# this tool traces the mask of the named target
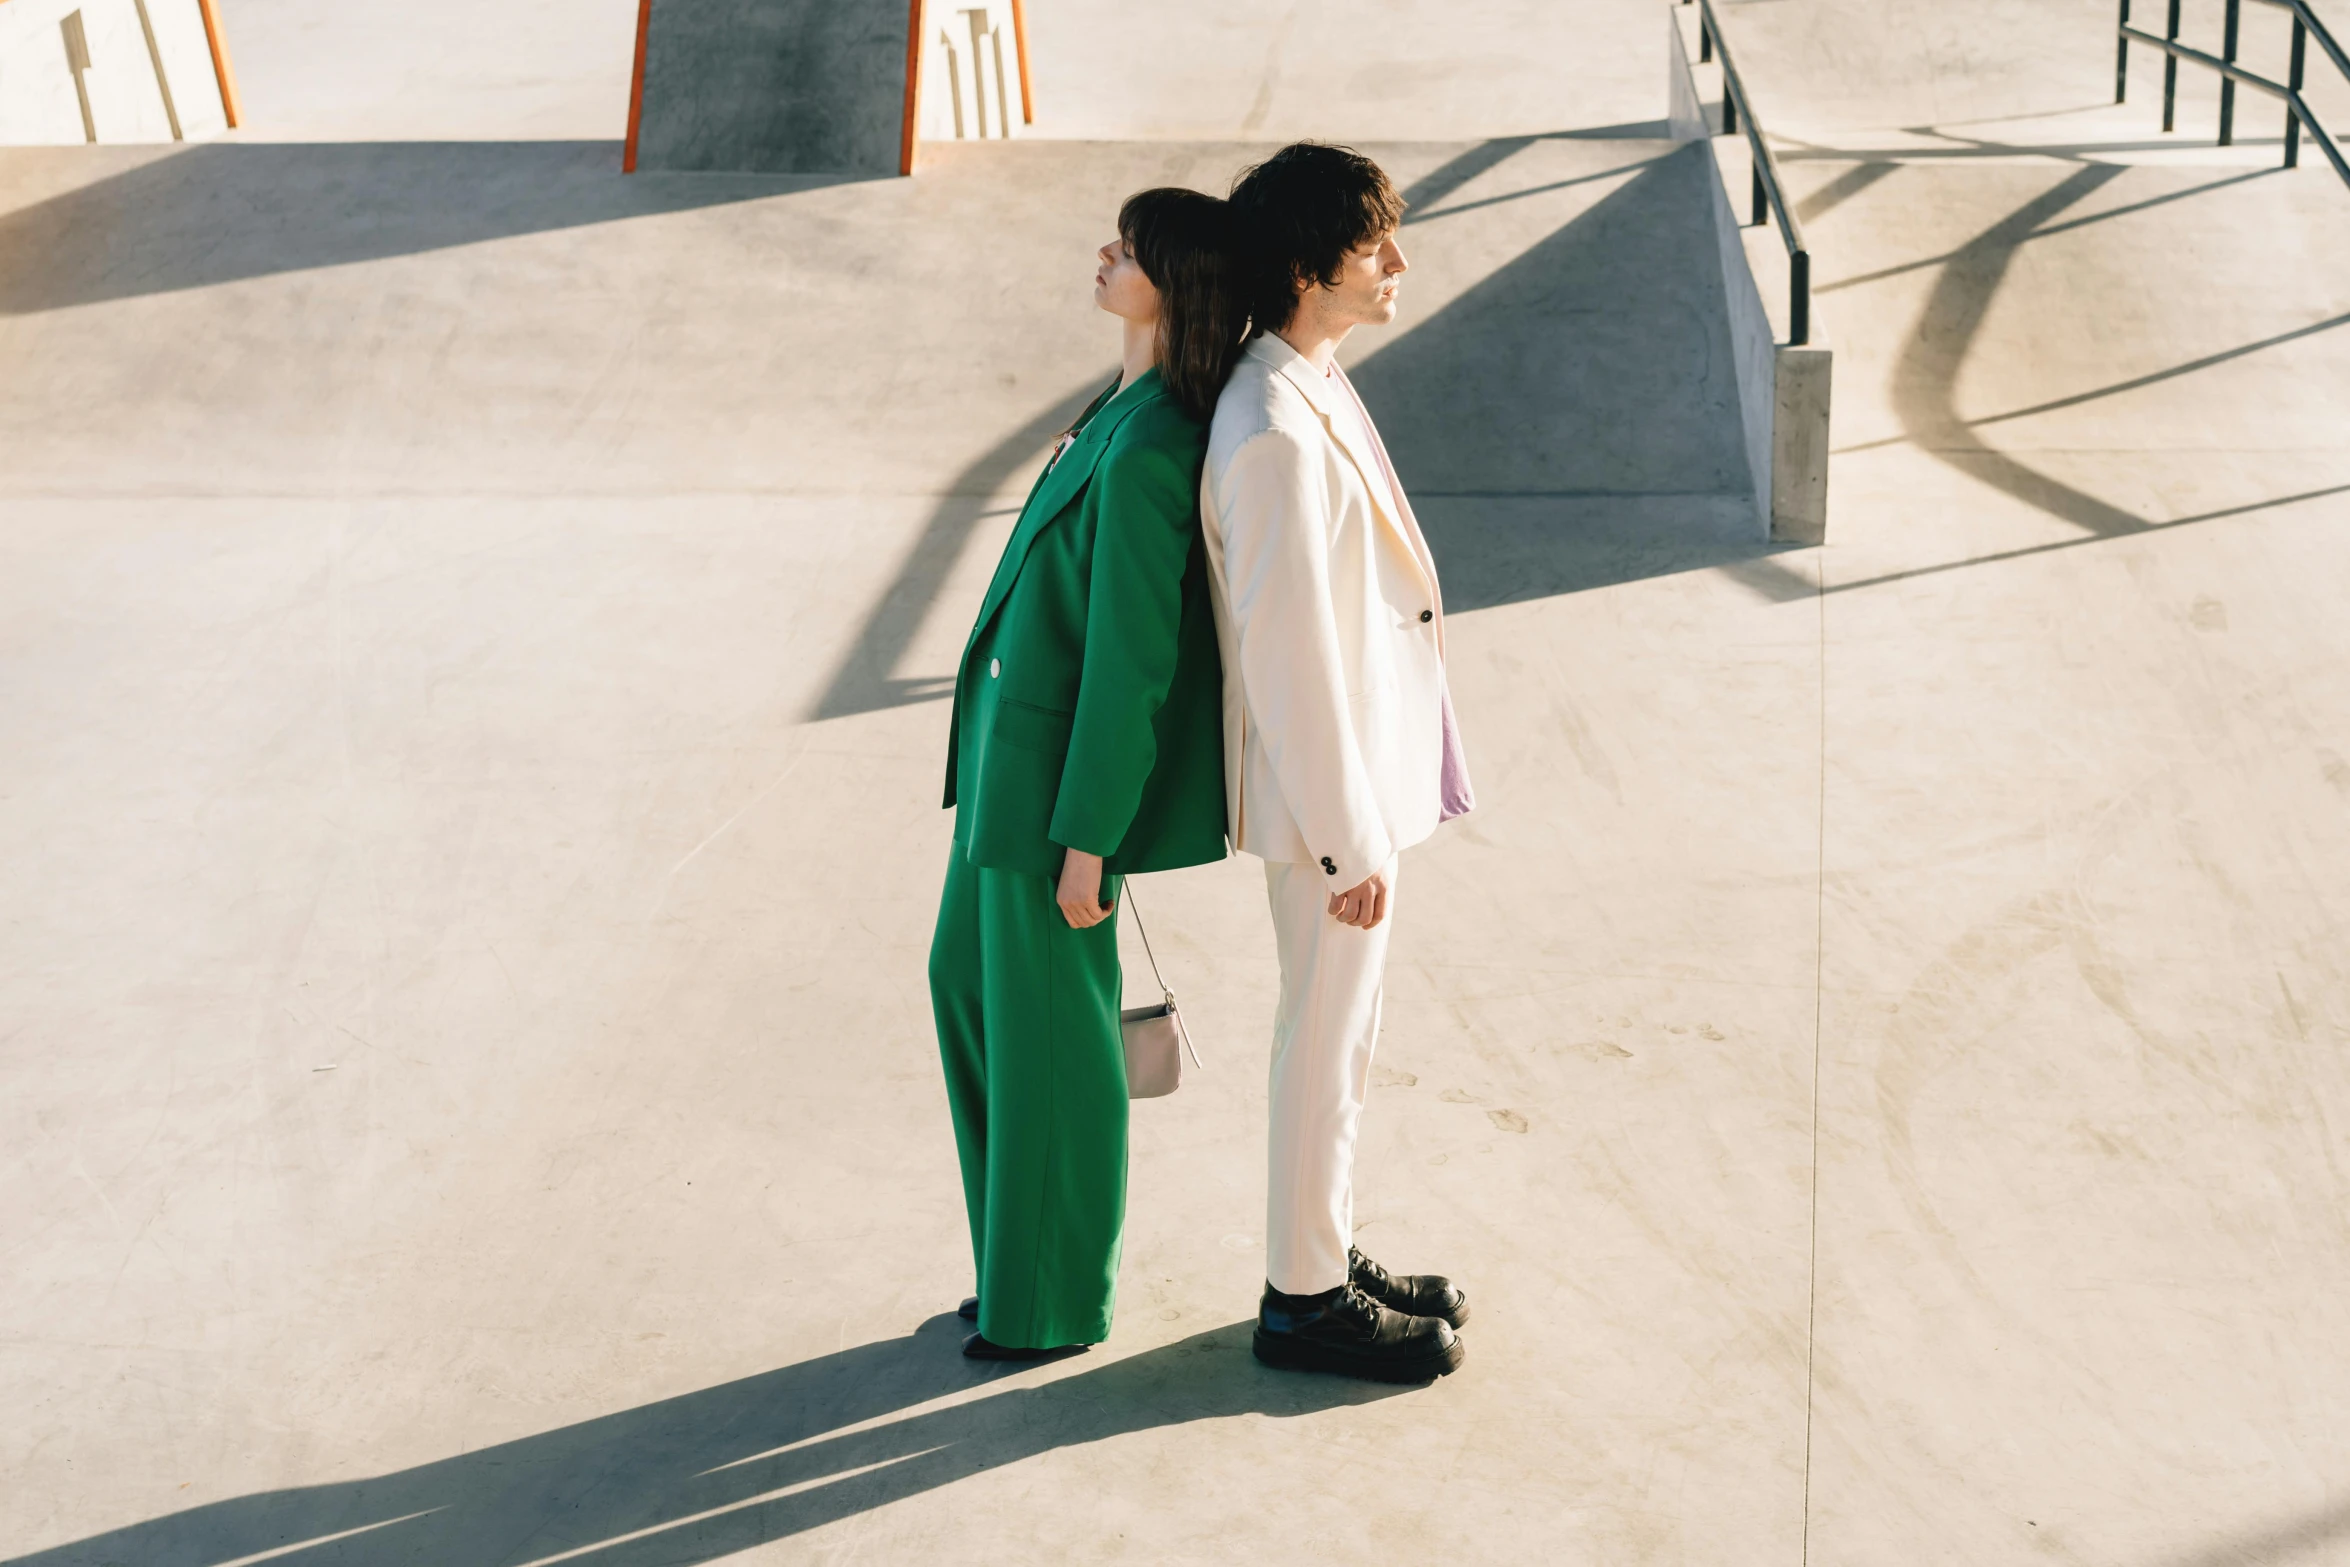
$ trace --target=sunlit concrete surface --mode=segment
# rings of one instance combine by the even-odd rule
[[[1270,5],[1239,0],[1027,0],[1036,114],[1024,134],[1071,139],[1463,139],[1620,125],[1651,127],[1663,117],[1664,23],[1647,0],[1576,0],[1539,6],[1482,3],[1433,7],[1414,0],[1278,0]],[[625,126],[637,9],[636,0],[432,0],[404,7],[304,4],[301,0],[234,0],[225,23],[249,106],[247,139],[354,140],[617,139]],[[1318,72],[1307,63],[1325,52],[1337,66]]]
[[[314,0],[220,0],[224,26],[247,111],[239,140],[393,141],[618,140],[626,126],[638,0],[425,0],[401,5],[318,3]]]
[[[1364,1238],[1401,1266],[1450,1267],[1478,1294],[1474,1372],[1422,1393],[1272,1375],[1245,1351],[1261,1266],[1263,1071],[1273,978],[1259,879],[1243,861],[1140,889],[1210,1066],[1174,1100],[1141,1106],[1118,1336],[1083,1361],[1008,1378],[955,1355],[968,1260],[922,974],[948,820],[936,809],[945,677],[1028,473],[1111,364],[1115,335],[1086,305],[1094,249],[1128,190],[1169,179],[1217,187],[1271,143],[943,147],[914,182],[618,176],[601,145],[250,144],[6,160],[0,353],[61,374],[6,386],[6,901],[8,1276],[0,1534],[39,1561],[230,1560],[283,1546],[335,1561],[705,1560],[765,1542],[774,1560],[1223,1559],[1466,1539],[1489,1559],[1572,1538],[1712,1559],[1799,1537],[1817,698],[1815,641],[1735,575],[1758,560],[1694,151],[1620,136],[1373,145],[1414,199],[1410,326],[1359,342],[1354,362],[1445,557],[1461,701],[1487,809],[1412,862],[1365,1187]]]
[[[2345,973],[2350,801],[2343,274],[2350,197],[2328,173],[2061,153],[2040,127],[2111,93],[2096,4],[2032,37],[2013,8],[1978,5],[1975,55],[1808,0],[1732,8],[1733,40],[1791,155],[1838,367],[1830,549],[1774,551],[1754,537],[1695,152],[1664,144],[1661,12],[1591,6],[1587,35],[1657,52],[1653,85],[1566,57],[1546,120],[1496,6],[1448,7],[1461,51],[1487,50],[1493,122],[1471,121],[1456,77],[1350,76],[1318,123],[1285,73],[1252,126],[1272,31],[1331,18],[1274,6],[1184,35],[1140,12],[1128,120],[1028,144],[931,148],[915,181],[621,175],[594,79],[626,81],[627,45],[575,37],[536,121],[459,50],[392,91],[382,57],[331,51],[368,124],[170,149],[9,150],[0,173],[0,1349],[0,1562],[421,1564],[1382,1559],[1660,1563],[2323,1563],[2343,1556]],[[1138,892],[1209,1065],[1172,1099],[1139,1105],[1119,1322],[1107,1346],[1040,1372],[980,1372],[954,1354],[969,1264],[922,972],[948,821],[936,808],[946,677],[1029,473],[1114,357],[1086,286],[1117,199],[1144,183],[1209,187],[1299,128],[1362,137],[1413,196],[1405,321],[1349,346],[1445,571],[1456,689],[1484,808],[1409,857],[1364,1160],[1363,1241],[1395,1267],[1451,1270],[1476,1298],[1467,1368],[1425,1391],[1274,1375],[1245,1350],[1259,1273],[1270,936],[1252,863],[1146,878]],[[1101,14],[1034,0],[1041,133],[1060,48],[1111,37]],[[2023,150],[1941,157],[1933,128],[2004,116]],[[1802,29],[1880,44],[1824,77]],[[1934,92],[1839,107],[1855,70]],[[1183,78],[1219,84],[1213,118],[1174,120]]]
[[[1036,97],[1034,135],[1081,138],[1453,139],[1620,126],[1662,131],[1666,33],[1661,5],[1630,0],[1558,0],[1542,4],[1433,4],[1412,0],[1029,0],[1027,8]]]
[[[2130,103],[2111,108],[2110,9],[2067,8],[2029,51],[2000,7],[1749,4],[1724,20],[1785,144],[1822,279],[1818,311],[1838,352],[1831,541],[1825,555],[1826,869],[1810,1561],[2330,1564],[2350,1559],[2349,1440],[2338,1415],[2350,1393],[2350,1242],[2341,1139],[2350,1119],[2350,743],[2350,272],[2350,193],[2308,144],[2300,171],[2280,171],[2277,107],[2243,93],[2237,148],[2215,149],[2212,79],[2183,69],[2178,132],[2160,132],[2157,62],[2133,49]],[[2284,31],[2263,7],[2246,7],[2246,63],[2281,75]],[[2187,6],[2189,39],[2213,46],[2221,8]],[[1877,44],[1868,73],[1832,42]],[[2056,70],[2093,49],[2102,70]]]

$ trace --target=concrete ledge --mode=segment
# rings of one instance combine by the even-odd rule
[[[1775,380],[1772,411],[1770,473],[1770,536],[1775,540],[1812,544],[1825,543],[1831,392],[1832,352],[1822,344],[1776,346],[1774,358]]]
[[[1696,8],[1676,5],[1668,9],[1668,118],[1674,140],[1704,144],[1713,179],[1711,204],[1758,526],[1773,540],[1815,544],[1824,542],[1832,356],[1814,323],[1809,344],[1784,345],[1749,257],[1721,164],[1712,145],[1719,117],[1699,93],[1688,32],[1696,23]]]

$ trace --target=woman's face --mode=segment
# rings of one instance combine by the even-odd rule
[[[1098,307],[1125,320],[1139,324],[1154,324],[1159,317],[1160,296],[1122,239],[1114,239],[1099,249],[1094,298]]]

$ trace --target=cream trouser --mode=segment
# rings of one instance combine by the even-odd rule
[[[1270,1076],[1267,1280],[1278,1291],[1300,1295],[1328,1290],[1346,1282],[1353,1223],[1353,1154],[1380,1022],[1384,966],[1395,915],[1396,858],[1383,867],[1391,887],[1387,915],[1370,931],[1341,924],[1328,912],[1331,882],[1319,865],[1266,862],[1265,871],[1281,973]]]

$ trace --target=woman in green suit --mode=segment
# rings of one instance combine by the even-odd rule
[[[1128,1097],[1119,1025],[1121,992],[1115,917],[1122,876],[1219,860],[1226,854],[1220,668],[1197,504],[1208,420],[1245,328],[1222,201],[1193,191],[1155,188],[1128,199],[1095,278],[1095,303],[1124,322],[1123,371],[1063,436],[1030,494],[986,594],[958,671],[944,793],[956,827],[928,971],[979,1279],[965,1354],[988,1359],[1037,1359],[1103,1340],[1109,1329],[1124,1207]]]

